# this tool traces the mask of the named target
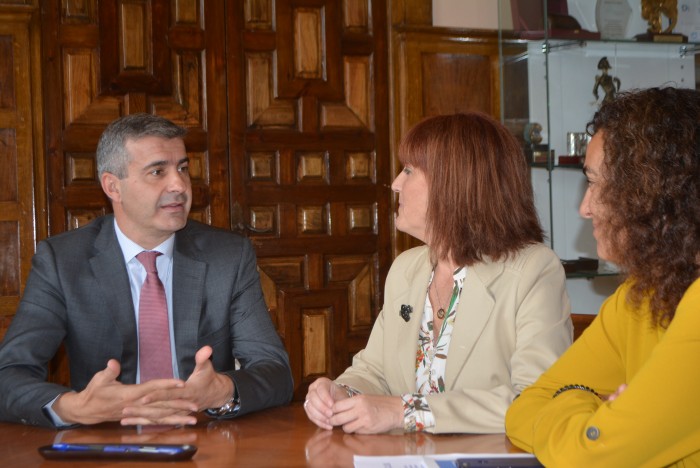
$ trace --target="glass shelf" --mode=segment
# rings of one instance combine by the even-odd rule
[[[530,39],[520,38],[502,38],[502,44],[516,45],[521,44],[537,44],[541,53],[547,54],[574,49],[608,49],[613,48],[622,53],[630,54],[636,51],[643,51],[645,55],[670,56],[678,58],[700,54],[700,43],[694,42],[657,42],[628,40],[594,39],[571,40],[573,39],[547,38]],[[517,60],[517,57],[511,57],[507,60]]]
[[[587,271],[583,270],[569,273],[566,273],[566,278],[572,279],[577,278],[582,278],[591,279],[597,277],[609,277],[618,276],[621,272],[608,269],[604,267],[594,271]]]
[[[521,144],[529,166],[535,204],[548,244],[561,259],[596,259],[597,245],[591,221],[581,216],[579,209],[587,187],[586,179],[582,173],[582,159],[560,158],[571,153],[583,154],[583,149],[571,149],[576,143],[576,134],[584,133],[603,99],[613,97],[617,92],[663,85],[696,88],[696,70],[700,70],[700,42],[657,42],[637,40],[633,37],[646,31],[646,22],[642,19],[637,1],[628,28],[630,38],[618,40],[602,39],[593,30],[596,24],[593,10],[574,7],[579,4],[589,6],[592,0],[568,0],[559,2],[568,5],[568,14],[577,19],[583,33],[574,38],[575,32],[547,28],[548,15],[544,14],[552,0],[499,0],[500,82],[500,118]],[[595,310],[619,287],[620,274],[618,266],[601,261],[566,266],[567,289],[574,313]]]
[[[549,169],[564,169],[571,170],[582,171],[584,166],[581,164],[551,165],[551,166],[546,163],[529,163],[530,168],[536,168],[548,170]]]
[[[542,53],[548,53],[553,52],[559,49],[595,47],[599,45],[604,46],[613,46],[624,51],[632,51],[636,49],[643,49],[647,54],[656,52],[663,55],[675,54],[679,57],[683,57],[700,53],[700,43],[664,42],[658,42],[627,40],[586,39],[582,40],[561,39],[553,38],[541,38],[533,41],[541,41]]]

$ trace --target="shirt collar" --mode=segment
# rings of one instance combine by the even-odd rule
[[[120,229],[115,218],[114,221],[115,232],[126,263],[128,263],[138,254],[145,250],[149,250],[150,249],[145,249],[127,237]],[[174,241],[175,235],[174,233],[162,243],[151,250],[160,252],[165,258],[172,259],[174,247]]]

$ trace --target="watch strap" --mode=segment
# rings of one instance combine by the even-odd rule
[[[235,415],[238,411],[240,407],[240,400],[237,388],[234,388],[234,393],[232,398],[219,408],[210,408],[205,410],[205,412],[208,416],[215,417],[220,417],[231,416]]]

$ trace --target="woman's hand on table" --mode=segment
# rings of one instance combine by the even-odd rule
[[[323,377],[313,382],[309,387],[304,404],[304,408],[309,419],[318,426],[329,431],[334,427],[330,420],[334,416],[333,407],[336,402],[350,398],[344,388],[327,378]]]
[[[371,395],[362,394],[335,402],[332,408],[333,414],[329,421],[332,426],[341,426],[346,433],[368,434],[381,433],[396,429],[404,429],[404,409],[401,397],[395,396]]]

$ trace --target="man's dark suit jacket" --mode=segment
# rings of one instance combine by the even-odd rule
[[[69,388],[46,382],[48,361],[54,356],[61,343],[65,342],[70,368],[71,388],[77,391],[84,389],[95,373],[104,369],[109,359],[117,359],[122,365],[120,381],[126,384],[135,384],[137,365],[137,334],[135,314],[125,262],[115,232],[113,215],[108,215],[97,219],[85,227],[50,238],[39,244],[20,305],[0,347],[0,420],[51,427],[52,423],[41,408]],[[290,402],[293,385],[287,354],[270,319],[259,282],[254,251],[248,240],[231,232],[218,229],[190,220],[184,228],[176,233],[173,257],[173,316],[175,345],[180,378],[187,379],[194,369],[196,351],[206,344],[213,348],[212,362],[215,369],[232,377],[239,394],[241,405],[238,415]],[[240,362],[241,368],[235,371],[234,358]]]

